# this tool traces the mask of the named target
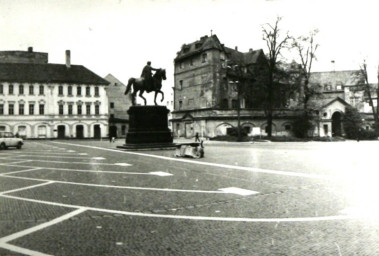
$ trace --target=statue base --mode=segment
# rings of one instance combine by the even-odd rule
[[[175,148],[175,144],[173,144],[173,139],[172,134],[168,126],[168,114],[169,110],[164,106],[131,106],[128,111],[129,117],[129,128],[124,145],[117,148],[134,150],[167,149]]]

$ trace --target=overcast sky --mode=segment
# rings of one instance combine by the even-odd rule
[[[320,45],[317,54],[318,61],[314,63],[313,71],[327,71],[333,69],[331,60],[335,60],[335,70],[357,69],[365,57],[372,70],[379,64],[378,10],[376,1],[366,0],[355,1],[283,0],[151,0],[0,0],[0,50],[25,50],[31,45],[35,51],[49,53],[49,63],[65,63],[65,49],[71,50],[71,64],[83,65],[103,77],[110,73],[126,84],[129,77],[139,77],[143,67],[148,60],[152,61],[152,67],[167,69],[168,80],[163,83],[167,95],[173,85],[173,61],[182,44],[194,42],[204,35],[216,34],[222,43],[231,48],[238,46],[239,50],[248,52],[249,48],[267,50],[262,37],[261,24],[274,23],[277,16],[283,17],[281,28],[283,32],[287,31],[294,36],[306,34],[313,28],[319,29],[317,40]],[[376,81],[376,75],[373,70],[370,74],[371,80]],[[292,55],[286,54],[287,59],[292,59]]]

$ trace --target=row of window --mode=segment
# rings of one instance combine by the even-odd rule
[[[203,53],[201,56],[201,63],[206,63],[207,61],[207,53]],[[188,61],[189,66],[194,66],[196,63],[195,62],[197,58],[193,58],[189,59],[189,63]],[[183,69],[184,67],[184,62],[182,61],[178,63],[180,69]]]
[[[33,115],[37,114],[35,111],[36,104],[30,104],[27,106],[24,104],[18,104],[18,115],[25,115],[27,109],[29,115]],[[9,105],[8,103],[8,115],[15,115],[15,104],[10,103]],[[38,104],[38,114],[40,115],[44,115],[45,113],[45,104]],[[92,115],[91,111],[92,109],[91,105],[87,104],[85,105],[86,115]],[[75,107],[77,107],[76,111],[77,115],[83,115],[83,109],[82,105],[78,105]],[[69,104],[67,110],[67,114],[69,115],[73,115],[73,113],[74,105]],[[65,113],[64,109],[65,111],[64,105],[60,104],[59,107],[59,115],[64,115]],[[4,104],[0,104],[0,115],[6,115],[5,111]],[[95,105],[94,114],[96,115],[100,115],[100,107],[99,105]]]
[[[25,115],[26,113],[26,108],[25,104],[19,104],[18,107],[18,114],[21,115]],[[15,115],[15,104],[10,103],[9,105],[8,103],[8,115]],[[28,113],[29,115],[33,115],[37,114],[36,112],[35,114],[35,104],[29,104],[28,107]],[[38,107],[38,113],[40,115],[44,115],[45,113],[45,105],[43,104],[39,104]],[[0,115],[5,115],[4,104],[0,104]]]
[[[85,89],[85,96],[89,97],[90,95],[91,97],[91,87],[89,86],[88,85]],[[72,86],[68,86],[67,89],[67,95],[69,96],[73,96],[73,88]],[[77,88],[76,86],[76,95],[78,96],[82,96],[82,87],[78,86]],[[64,90],[63,86],[59,86],[58,89],[58,94],[59,96],[63,96],[64,94]],[[94,95],[95,97],[99,97],[100,96],[99,91],[99,87],[97,86],[95,87],[94,88]]]
[[[20,84],[19,86],[18,84],[18,93],[19,95],[23,95],[27,92],[25,92],[26,89],[24,85]],[[15,87],[13,84],[9,84],[8,87],[8,95],[14,95],[15,93]],[[35,93],[35,89],[34,85],[29,85],[28,88],[28,94],[30,95],[34,95]],[[39,88],[38,94],[40,95],[44,95],[45,89],[44,85],[40,85]],[[72,96],[73,96],[73,87],[68,85],[67,90],[67,95]],[[78,96],[82,96],[82,87],[78,86],[77,88],[76,86],[76,95]],[[85,89],[85,95],[87,96],[91,96],[91,88],[92,87],[88,86]],[[98,86],[94,87],[94,96],[98,97],[99,96],[100,96],[100,95]],[[64,93],[64,89],[63,86],[59,86],[58,89],[58,93],[61,97]],[[0,94],[4,94],[4,85],[0,83]]]
[[[9,84],[8,87],[8,94],[11,95],[15,94],[15,87],[13,84]],[[21,84],[18,87],[18,94],[23,95],[25,94],[25,86]],[[34,85],[29,85],[28,90],[29,88],[29,95],[34,95],[35,93],[35,89]],[[44,95],[45,89],[46,88],[42,85],[41,85],[37,88],[39,89],[38,92],[39,95]],[[4,85],[2,84],[0,84],[0,94],[4,94]]]
[[[92,108],[90,104],[86,104],[85,107],[86,115],[90,115],[92,114],[91,111]],[[77,113],[77,115],[83,115],[83,109],[82,105],[77,105],[76,107]],[[73,113],[74,105],[70,104],[69,106],[68,104],[67,113],[69,115],[73,115]],[[63,115],[65,114],[65,110],[64,105],[60,104],[59,107],[59,115]],[[95,115],[100,115],[100,107],[99,105],[95,105]]]

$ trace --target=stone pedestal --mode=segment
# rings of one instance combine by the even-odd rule
[[[159,149],[174,148],[173,139],[170,129],[168,127],[168,114],[169,110],[164,106],[131,106],[128,111],[129,117],[129,128],[128,132],[126,136],[126,140],[124,145],[119,148],[127,149]]]

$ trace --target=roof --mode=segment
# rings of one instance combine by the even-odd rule
[[[358,70],[350,70],[346,71],[339,71],[317,72],[312,72],[310,78],[310,83],[312,84],[327,85],[331,85],[333,89],[334,88],[338,85],[347,86],[355,86],[364,81],[361,72]]]
[[[256,63],[260,55],[263,54],[263,50],[259,49],[254,51],[252,50],[246,53],[240,52],[234,49],[226,47],[222,44],[216,35],[210,36],[203,36],[198,40],[189,44],[184,44],[181,49],[177,54],[176,60],[182,59],[212,49],[217,49],[226,53],[230,60],[236,63],[242,62],[246,65]]]
[[[341,102],[344,105],[350,105],[345,100],[339,97],[335,97],[334,99],[329,98],[325,98],[321,97],[322,98],[315,98],[311,99],[308,103],[313,106],[314,106],[315,109],[323,109],[327,107],[337,101]]]
[[[109,74],[103,79],[107,80],[110,84],[118,86],[125,87],[125,86],[121,81],[111,74]]]
[[[65,64],[37,64],[15,63],[0,63],[0,81],[15,82],[26,82],[33,83],[31,82],[44,83],[62,83],[85,84],[107,85],[110,83],[94,73],[83,66],[79,65],[72,65],[68,68]]]

